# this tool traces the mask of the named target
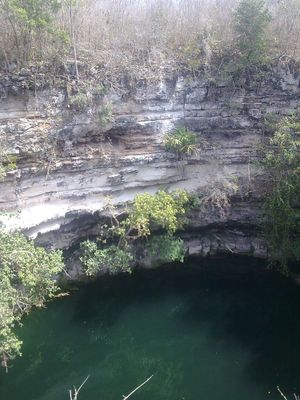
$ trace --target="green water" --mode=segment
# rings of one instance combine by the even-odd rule
[[[134,395],[131,399],[154,400],[256,400],[281,398],[276,391],[277,384],[289,395],[295,391],[300,393],[300,289],[283,278],[271,274],[249,273],[242,274],[206,272],[199,271],[198,265],[194,263],[192,268],[187,265],[171,270],[163,269],[104,279],[80,288],[69,297],[58,300],[50,304],[47,309],[34,312],[24,322],[21,335],[24,342],[23,357],[15,361],[8,374],[0,371],[0,400],[58,400],[69,399],[67,390],[74,385],[79,386],[86,376],[91,375],[79,396],[79,400],[113,400],[120,399],[148,377],[154,373],[152,380]],[[239,259],[231,262],[243,264],[244,260]]]

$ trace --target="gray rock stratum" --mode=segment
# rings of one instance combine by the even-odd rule
[[[196,78],[176,76],[158,79],[156,83],[141,83],[129,90],[125,84],[106,93],[95,77],[86,84],[83,104],[78,104],[78,96],[70,97],[68,83],[62,78],[50,83],[41,73],[24,70],[15,75],[0,75],[0,134],[8,152],[17,158],[17,169],[8,173],[4,182],[0,184],[1,223],[5,229],[20,229],[40,244],[57,248],[67,248],[88,235],[97,234],[98,224],[106,215],[105,207],[108,195],[121,211],[127,201],[132,200],[137,193],[145,191],[153,193],[161,188],[170,190],[181,188],[194,192],[201,199],[199,207],[193,212],[186,230],[183,234],[190,254],[211,254],[221,251],[265,257],[266,247],[260,231],[261,209],[261,198],[267,182],[255,167],[254,149],[263,135],[261,119],[267,113],[290,115],[297,109],[300,95],[299,75],[287,65],[277,67],[257,88],[235,88],[200,76]],[[178,163],[175,156],[166,152],[163,143],[163,135],[182,125],[196,132],[199,138],[199,154]]]

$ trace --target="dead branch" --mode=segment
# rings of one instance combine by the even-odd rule
[[[138,386],[131,392],[128,395],[124,396],[123,394],[123,400],[126,400],[133,394],[148,382],[153,376],[152,374],[150,377],[146,379],[143,383]]]
[[[277,388],[277,389],[281,396],[286,400],[289,400],[287,398],[280,389],[278,385]]]
[[[90,376],[89,374],[82,383],[78,389],[74,386],[72,387],[74,388],[69,390],[70,400],[77,400],[78,398],[79,393],[82,388],[89,378]]]

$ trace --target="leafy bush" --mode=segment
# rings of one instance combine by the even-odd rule
[[[90,276],[94,275],[101,270],[109,270],[110,273],[125,272],[130,272],[131,270],[130,265],[133,260],[131,253],[116,246],[112,245],[108,247],[103,249],[99,249],[96,243],[88,240],[83,242],[80,246],[83,254],[80,259],[86,269],[86,274]]]
[[[11,155],[9,154],[5,145],[4,140],[2,136],[0,136],[0,181],[2,181],[5,177],[7,173],[8,172],[16,169],[16,163],[17,159],[15,155]]]
[[[106,1],[102,0],[99,8],[99,0],[80,1],[42,0],[2,0],[0,10],[0,58],[8,68],[14,63],[25,63],[35,60],[41,60],[54,66],[53,59],[63,63],[73,57],[74,47],[79,61],[90,62],[93,72],[99,72],[100,82],[108,83],[112,87],[117,88],[122,81],[130,84],[142,80],[160,79],[164,71],[172,69],[187,71],[197,78],[199,73],[214,71],[221,74],[228,58],[236,63],[236,53],[253,54],[252,47],[262,49],[267,39],[266,53],[275,58],[284,56],[285,60],[298,59],[300,52],[299,35],[300,29],[298,0],[267,1],[273,18],[266,32],[260,28],[265,25],[265,16],[259,2],[243,1],[234,14],[234,8],[239,0],[223,0],[213,1],[187,0],[175,1],[156,0],[147,2],[143,0],[127,1],[122,0]],[[244,41],[242,34],[246,30],[240,28],[240,21],[248,22],[247,30],[250,26],[250,33],[257,31],[263,41],[255,40],[250,48],[251,40]],[[256,8],[259,14],[252,14]],[[122,29],[116,30],[116,26],[122,26]],[[259,56],[263,55],[260,49]]]
[[[0,182],[5,178],[6,174],[6,169],[4,165],[0,162]]]
[[[154,236],[150,238],[147,244],[147,247],[149,254],[157,259],[159,263],[165,263],[178,261],[183,263],[185,252],[184,247],[182,239],[178,238],[174,238],[173,236],[167,235],[157,235],[159,236]]]
[[[271,15],[267,9],[264,0],[241,0],[234,12],[233,16],[233,20],[236,37],[236,44],[239,54],[239,66],[247,69],[263,65],[267,62],[267,43],[266,28],[271,19]]]
[[[78,111],[83,111],[88,107],[91,102],[91,100],[89,96],[85,93],[78,93],[78,94],[70,96],[68,101],[71,108]]]
[[[275,127],[275,131],[273,135],[267,142],[263,148],[262,159],[261,163],[267,176],[271,186],[270,190],[265,199],[265,228],[266,236],[269,242],[271,251],[271,260],[277,265],[283,273],[288,274],[288,261],[294,259],[300,259],[300,251],[299,226],[300,215],[299,211],[300,199],[300,146],[299,142],[300,122],[296,117],[285,117]]]
[[[194,133],[190,131],[185,128],[178,128],[173,132],[165,135],[164,139],[164,143],[166,150],[176,154],[178,159],[182,159],[183,157],[187,155],[189,156],[198,153],[197,141],[197,137]]]
[[[93,93],[93,95],[98,96],[102,96],[106,94],[107,94],[108,90],[108,87],[100,83],[100,84],[97,85],[93,87],[92,91]]]
[[[162,190],[153,195],[146,193],[138,194],[134,200],[133,206],[126,220],[121,223],[125,230],[136,231],[138,237],[146,237],[150,235],[153,227],[157,226],[163,229],[170,235],[174,234],[177,230],[183,226],[184,220],[184,216],[190,202],[190,197],[188,193],[180,190],[170,193],[170,194]]]
[[[14,332],[15,325],[19,323],[23,314],[28,312],[33,307],[42,307],[46,300],[54,296],[58,289],[54,279],[56,275],[62,271],[64,265],[61,251],[54,251],[49,253],[44,249],[40,247],[35,247],[32,241],[28,241],[25,236],[19,233],[9,234],[1,231],[0,234],[0,340],[0,353],[2,360],[2,364],[6,369],[9,360],[21,354],[21,347],[22,343],[16,336]]]
[[[271,113],[266,113],[263,119],[263,132],[269,134],[274,134],[277,128],[277,124],[279,123],[279,117],[276,113],[270,112]]]
[[[58,38],[61,31],[58,29],[54,29],[54,18],[61,7],[61,1],[57,0],[4,0],[1,5],[4,17],[8,20],[12,31],[14,44],[17,49],[18,58],[22,61],[28,61],[34,57],[39,51],[40,55],[45,52],[42,48],[41,42],[47,34],[51,40],[56,37]],[[33,45],[35,42],[36,46]]]
[[[115,215],[111,206],[112,222],[112,227],[105,226],[102,230],[102,236],[97,240],[102,244],[100,249],[96,243],[88,241],[82,243],[81,247],[82,253],[81,260],[85,268],[88,275],[93,275],[102,270],[107,270],[113,273],[120,271],[130,271],[134,258],[135,249],[134,246],[137,242],[140,244],[151,236],[156,229],[164,230],[165,234],[162,238],[164,245],[162,257],[167,261],[183,260],[183,254],[182,241],[173,237],[174,233],[184,225],[186,212],[189,208],[193,206],[193,197],[186,192],[180,190],[170,193],[161,190],[154,195],[147,193],[138,194],[135,198],[131,209],[127,217],[121,221]],[[151,247],[153,251],[158,243],[155,239]],[[107,245],[107,241],[119,243]]]
[[[100,126],[104,128],[108,123],[112,122],[113,118],[113,114],[112,109],[110,104],[105,104],[107,105],[103,105],[98,115],[99,117]]]

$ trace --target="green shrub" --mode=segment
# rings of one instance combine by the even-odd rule
[[[10,234],[0,231],[0,337],[0,353],[2,360],[2,364],[6,369],[9,360],[21,354],[21,347],[22,343],[16,336],[14,332],[15,325],[20,323],[21,318],[23,314],[28,312],[33,307],[42,307],[46,300],[54,296],[58,289],[54,279],[56,275],[62,271],[64,266],[61,251],[56,251],[48,252],[44,249],[40,247],[35,247],[32,241],[27,240],[25,236],[19,233]]]
[[[198,153],[197,141],[197,137],[194,133],[190,131],[185,128],[179,128],[171,133],[165,135],[164,139],[164,143],[166,150],[176,154],[178,159],[182,159],[183,157],[187,155],[189,156]]]
[[[105,126],[111,122],[112,122],[113,118],[113,114],[112,109],[110,104],[106,104],[105,106],[104,104],[98,114],[99,118],[100,126],[104,128]]]
[[[186,213],[189,208],[193,207],[194,199],[187,192],[179,190],[171,193],[167,193],[162,190],[153,195],[146,193],[138,194],[135,198],[127,217],[121,221],[116,217],[112,208],[112,227],[105,226],[102,230],[102,236],[97,240],[101,243],[101,247],[90,241],[83,242],[81,247],[82,253],[81,260],[85,268],[88,275],[93,275],[102,270],[107,270],[112,273],[119,271],[130,271],[134,258],[136,244],[143,245],[147,244],[146,240],[150,238],[154,231],[158,229],[166,233],[162,237],[164,245],[164,252],[161,256],[167,261],[183,260],[183,256],[182,243],[180,239],[175,239],[173,236],[176,231],[184,226]],[[158,242],[154,239],[151,247],[153,251]],[[114,242],[110,245],[107,245],[108,242]]]
[[[139,237],[146,237],[150,235],[152,226],[158,226],[163,229],[169,234],[173,234],[183,225],[184,217],[190,199],[188,193],[184,191],[176,191],[170,194],[162,190],[153,195],[146,193],[138,194],[135,198],[132,209],[127,219],[122,224],[126,229],[135,230]]]
[[[277,114],[270,112],[271,113],[266,113],[263,119],[263,129],[264,133],[272,134],[276,131],[277,127],[277,125],[279,122],[279,117]]]
[[[102,96],[106,94],[107,94],[108,90],[108,87],[100,83],[100,84],[94,86],[92,90],[93,95],[98,96]]]
[[[234,12],[233,17],[234,28],[236,36],[236,45],[239,55],[239,67],[249,69],[262,66],[268,62],[266,55],[267,53],[267,42],[266,29],[271,19],[271,15],[266,7],[264,0],[241,0]]]
[[[268,178],[270,185],[270,189],[266,197],[264,209],[265,219],[265,232],[270,246],[272,262],[279,267],[282,273],[288,274],[288,264],[289,260],[300,259],[300,241],[299,237],[300,229],[300,214],[299,210],[300,200],[300,146],[299,142],[300,122],[296,117],[285,117],[280,122],[275,125],[275,131],[272,137],[268,140],[263,149],[261,163]]]
[[[0,135],[0,182],[5,178],[7,170],[6,165],[7,158],[7,154],[6,141],[4,135]]]
[[[185,254],[184,245],[182,239],[178,238],[168,235],[155,235],[148,240],[147,247],[148,251],[151,256],[157,258],[159,263],[166,263],[178,261],[183,263]]]
[[[58,32],[60,32],[59,29],[55,28],[54,18],[61,7],[61,1],[57,0],[4,0],[1,4],[3,14],[9,23],[10,28],[13,34],[14,43],[17,49],[17,55],[21,61],[28,62],[36,56],[42,56],[45,54],[45,50],[41,44],[45,44],[45,36],[48,40],[45,47],[56,38],[60,39]]]
[[[91,100],[89,96],[85,93],[79,93],[69,97],[68,101],[70,108],[71,108],[77,111],[83,111],[91,104]]]
[[[5,149],[1,148],[0,151],[0,182],[4,179],[7,173],[7,172],[15,170],[17,166],[16,161],[17,163],[17,158],[15,155],[11,155],[7,154]]]
[[[6,170],[4,166],[2,166],[4,165],[0,163],[0,182],[5,178],[6,174]]]
[[[104,271],[107,270],[111,273],[124,272],[131,272],[131,264],[133,260],[131,253],[120,248],[115,245],[112,245],[108,247],[103,249],[99,249],[96,243],[88,240],[81,243],[80,247],[83,253],[80,259],[86,269],[86,274],[90,276],[94,275],[98,272],[102,270]]]

